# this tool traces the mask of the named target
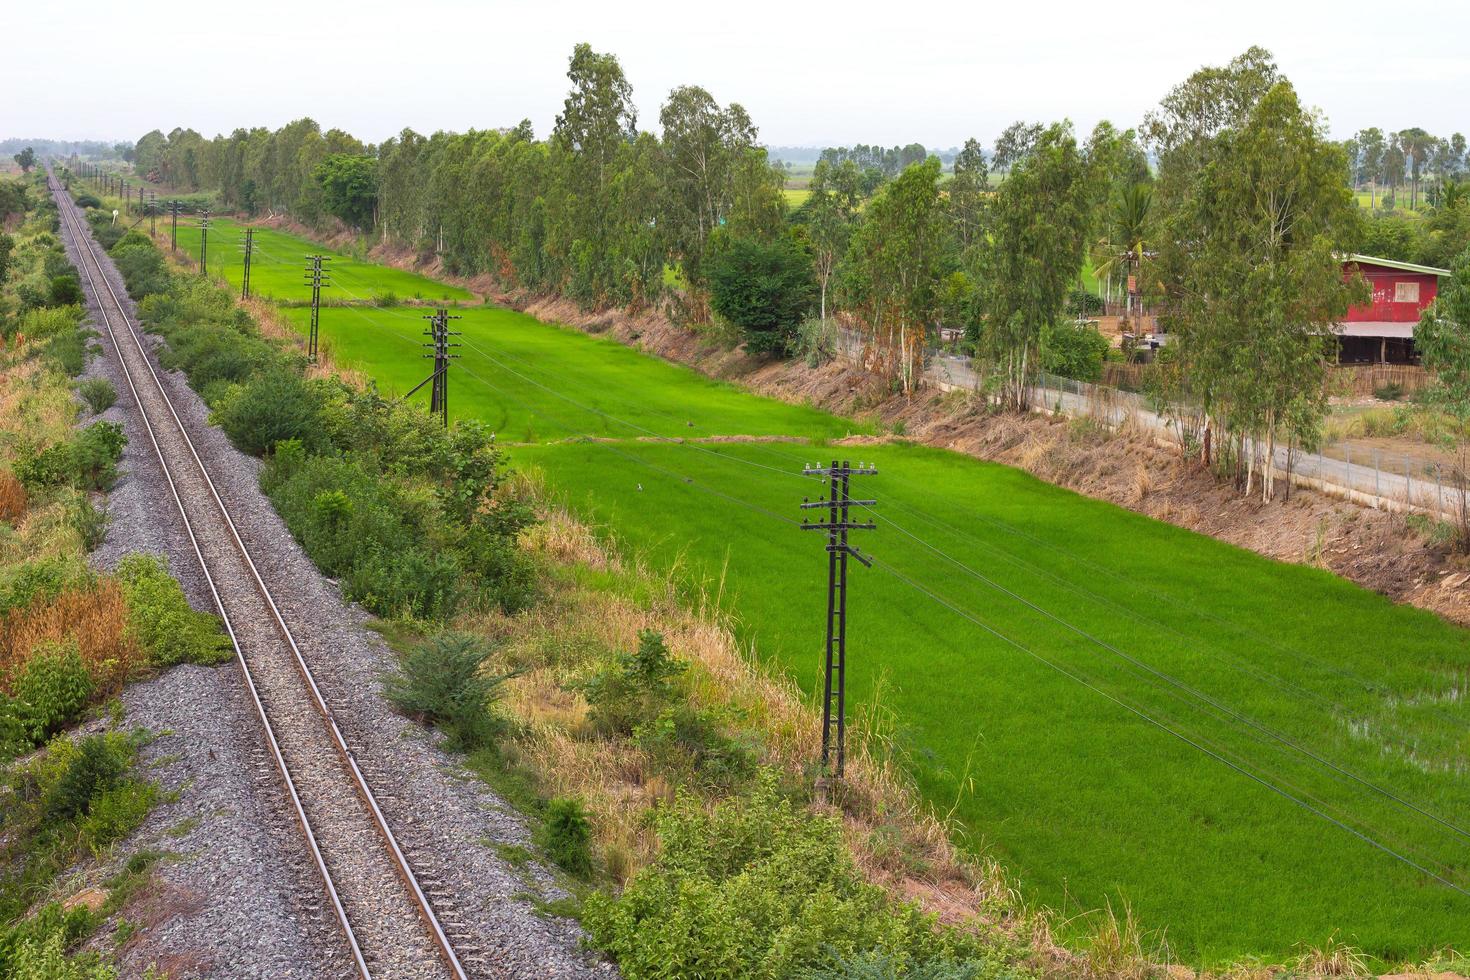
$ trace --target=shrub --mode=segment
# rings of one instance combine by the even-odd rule
[[[95,795],[79,828],[81,840],[95,856],[100,856],[111,844],[122,839],[142,824],[158,798],[158,789],[154,784],[140,780],[125,779]]]
[[[89,378],[79,383],[76,390],[86,403],[93,414],[100,414],[116,403],[117,393],[111,382],[104,378]]]
[[[837,338],[835,321],[813,317],[802,321],[798,328],[792,352],[801,357],[809,368],[817,368],[833,360],[837,354]]]
[[[1076,380],[1095,381],[1101,376],[1103,363],[1111,343],[1089,324],[1059,318],[1044,327],[1040,362],[1044,370]]]
[[[162,254],[151,241],[137,231],[129,231],[112,244],[106,246],[125,282],[129,295],[136,300],[153,294],[167,291],[172,283]]]
[[[1403,398],[1405,390],[1402,384],[1394,381],[1390,381],[1373,389],[1373,394],[1376,399],[1387,401],[1397,401]]]
[[[625,977],[788,978],[829,966],[835,958],[870,953],[889,957],[901,971],[930,962],[988,958],[979,938],[940,928],[913,904],[895,904],[881,888],[866,881],[852,863],[836,820],[810,815],[780,796],[776,773],[764,772],[750,795],[726,800],[707,812],[696,799],[681,795],[675,804],[660,808],[654,819],[660,845],[657,858],[634,875],[619,897],[591,894],[584,905],[583,922],[593,942],[614,956]]]
[[[45,348],[45,356],[69,377],[76,377],[84,369],[88,351],[87,334],[73,325],[73,328],[54,335]]]
[[[55,599],[68,589],[89,588],[94,580],[93,574],[83,561],[59,556],[49,556],[6,567],[0,576],[0,612],[19,607],[25,607],[35,602],[48,602]]]
[[[282,367],[265,372],[249,381],[215,410],[216,420],[237,448],[254,455],[263,455],[281,440],[294,439],[310,444],[320,441],[320,400],[309,383],[293,370]]]
[[[589,876],[593,868],[591,849],[591,828],[581,802],[574,798],[558,797],[548,803],[545,821],[540,831],[538,842],[550,860],[568,873],[584,877]]]
[[[136,551],[127,555],[119,562],[116,575],[122,583],[128,609],[128,628],[146,653],[151,664],[157,667],[167,667],[180,663],[215,664],[229,658],[233,652],[227,636],[223,634],[215,616],[194,610],[189,604],[178,582],[169,574],[166,558]]]
[[[60,777],[47,791],[43,804],[43,813],[47,820],[61,820],[85,816],[91,812],[97,799],[120,785],[131,756],[131,747],[124,739],[95,734],[81,740]]]
[[[816,293],[816,283],[811,257],[788,236],[769,243],[754,239],[731,238],[717,244],[709,268],[710,300],[714,311],[741,330],[748,350],[755,353],[784,353],[795,337],[797,326],[811,310]]]
[[[653,630],[640,632],[638,649],[632,653],[619,654],[614,663],[595,673],[580,686],[590,707],[589,719],[596,730],[603,734],[631,735],[636,727],[659,716],[674,694],[672,680],[687,670],[687,664],[672,657],[661,634]]]
[[[381,308],[393,308],[399,306],[400,300],[394,292],[385,290],[372,293],[371,298],[372,305]]]
[[[74,332],[77,328],[81,315],[79,308],[71,307],[55,307],[51,308],[39,308],[28,311],[21,319],[20,332],[32,340],[36,340]]]
[[[1105,305],[1102,298],[1089,290],[1082,288],[1075,288],[1068,294],[1065,310],[1068,315],[1074,317],[1092,317],[1101,315],[1104,311]]]
[[[500,685],[512,675],[488,675],[482,670],[488,653],[479,639],[469,634],[446,632],[433,637],[416,647],[403,657],[399,671],[385,679],[385,694],[398,710],[417,719],[434,723],[448,734],[452,746],[468,752],[489,746],[504,728],[504,721],[492,711],[492,705],[500,696]]]
[[[649,753],[655,765],[664,772],[690,774],[709,786],[729,788],[747,779],[755,770],[758,756],[752,743],[727,737],[711,714],[686,704],[679,704],[666,709],[655,718],[638,726],[634,733],[636,744]]]
[[[96,967],[83,968],[82,962],[75,960],[68,961],[64,954],[65,948],[84,937],[94,925],[90,911],[81,904],[67,911],[57,902],[50,902],[40,908],[34,915],[23,917],[0,931],[0,975],[15,980],[112,980],[116,973]]]
[[[68,273],[54,277],[50,281],[49,294],[50,305],[57,307],[62,307],[80,304],[84,298],[77,276]]]
[[[116,480],[116,466],[127,440],[121,424],[109,422],[96,422],[82,430],[72,443],[72,483],[79,488],[99,491],[108,489]]]
[[[38,744],[77,718],[85,707],[94,689],[94,684],[75,642],[65,643],[40,643],[32,651],[31,656],[10,683],[17,716],[29,741]]]
[[[82,193],[76,197],[75,202],[81,209],[96,208],[100,209],[103,206],[101,200],[91,193]]]

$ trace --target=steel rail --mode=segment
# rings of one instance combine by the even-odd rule
[[[270,610],[275,625],[292,652],[298,670],[312,695],[313,704],[331,733],[334,746],[351,776],[355,787],[416,906],[416,910],[456,980],[469,980],[465,971],[347,743],[291,631],[253,559],[157,373],[138,334],[95,253],[95,243],[75,212],[75,207],[53,176],[48,181],[79,250],[90,262],[82,265],[130,390],[215,603],[223,621],[250,694],[297,817],[360,974],[369,980],[372,976],[316,838],[232,624],[196,536],[192,524],[150,420],[142,404],[131,368],[123,357],[116,333],[96,282],[101,281],[123,325],[141,357],[156,388],[196,466],[262,599]]]

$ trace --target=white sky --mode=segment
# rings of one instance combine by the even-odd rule
[[[73,4],[6,3],[0,52],[0,136],[134,139],[151,128],[193,127],[208,136],[240,126],[276,126],[305,114],[374,143],[409,125],[419,131],[511,125],[529,116],[539,137],[548,133],[566,90],[566,61],[578,40],[618,55],[634,89],[642,127],[657,130],[657,110],[672,86],[700,83],[718,100],[743,102],[769,145],[921,144],[944,149],[974,135],[988,145],[1009,121],[1070,118],[1084,131],[1102,117],[1131,126],[1175,83],[1203,64],[1221,64],[1253,43],[1269,48],[1306,103],[1323,109],[1338,139],[1368,124],[1393,129],[1418,125],[1440,136],[1470,128],[1470,2],[1372,3],[1353,0],[1237,0],[1207,4],[1158,0],[1104,4],[1075,0],[903,3],[772,0],[721,3],[542,0],[535,3],[357,0],[219,2],[82,0]]]

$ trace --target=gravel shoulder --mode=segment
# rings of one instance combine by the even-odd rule
[[[258,488],[258,462],[237,452],[207,421],[207,409],[180,376],[154,365],[284,614],[395,830],[443,916],[477,939],[483,957],[467,964],[474,976],[555,978],[614,975],[614,969],[581,949],[581,931],[574,922],[539,915],[532,901],[562,897],[552,875],[535,865],[518,869],[500,857],[493,846],[528,844],[526,823],[438,745],[438,736],[394,714],[382,695],[381,679],[396,659],[381,637],[367,628],[368,617],[316,571]],[[214,668],[180,667],[127,690],[125,724],[164,733],[144,750],[152,776],[178,797],[159,806],[127,849],[153,848],[178,854],[159,866],[158,922],[145,922],[123,950],[123,966],[132,975],[154,960],[185,975],[220,977],[340,976],[339,944],[324,919],[300,837],[284,821],[285,806],[235,666]],[[88,372],[113,381],[119,402],[102,417],[123,422],[129,439],[121,478],[110,499],[111,529],[94,560],[105,568],[133,549],[164,553],[195,606],[210,610],[206,587],[116,357],[105,336]],[[104,258],[118,295],[123,295],[121,278]],[[74,241],[66,240],[67,251],[77,261]]]

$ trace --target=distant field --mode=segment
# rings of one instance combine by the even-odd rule
[[[810,197],[811,193],[810,189],[786,187],[783,191],[787,205],[793,209],[798,208]]]
[[[991,853],[1013,872],[1022,895],[1072,915],[1110,903],[1130,906],[1146,930],[1161,930],[1184,963],[1213,963],[1245,954],[1280,959],[1335,935],[1389,962],[1470,943],[1470,900],[1406,861],[1470,888],[1470,852],[1460,823],[1469,812],[1470,650],[1465,631],[1311,568],[1282,564],[952,452],[900,444],[836,446],[832,441],[870,428],[826,413],[755,396],[612,342],[495,308],[462,309],[463,357],[451,367],[450,414],[496,427],[515,467],[540,469],[551,487],[598,529],[675,574],[686,589],[717,591],[756,658],[816,691],[825,595],[823,543],[797,527],[800,500],[824,489],[799,473],[803,463],[845,457],[879,467],[854,489],[877,500],[878,529],[855,535],[879,566],[852,569],[850,710],[878,707],[892,720],[892,743],[928,801],[964,825],[966,846]],[[401,394],[424,377],[422,309],[326,308],[320,329],[334,356]],[[398,273],[365,266],[360,288],[380,289]],[[286,312],[301,327],[307,311]]]
[[[255,229],[251,279],[252,292],[259,297],[286,302],[305,302],[311,299],[304,272],[307,253],[318,253],[332,257],[326,265],[331,285],[323,291],[323,301],[346,300],[370,301],[374,293],[393,292],[399,299],[442,300],[450,302],[476,302],[476,297],[470,291],[419,275],[360,260],[316,245],[300,237],[264,228]],[[210,223],[208,261],[210,274],[221,275],[238,288],[243,267],[243,225],[229,218],[212,218]],[[197,261],[201,236],[196,215],[181,216],[178,228],[178,247]],[[159,230],[167,229],[167,217],[159,218]]]

